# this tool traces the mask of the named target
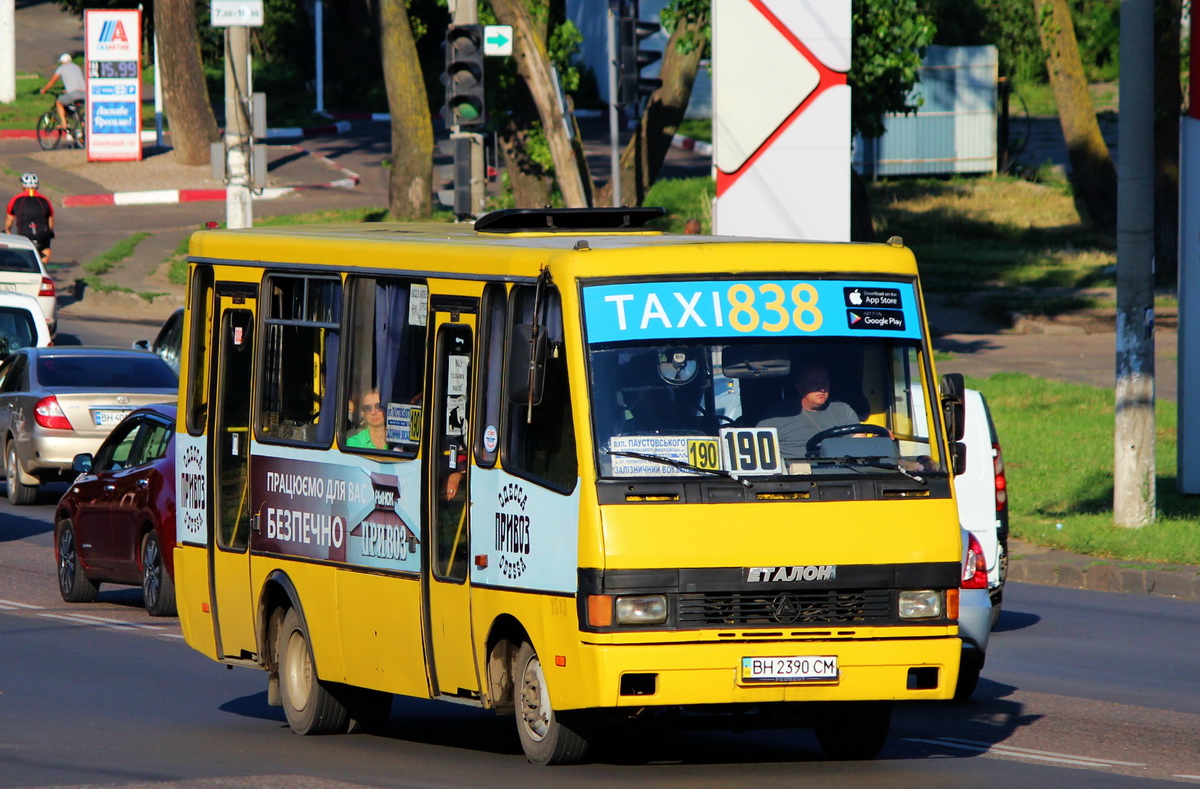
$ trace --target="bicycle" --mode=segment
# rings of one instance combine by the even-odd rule
[[[59,118],[57,110],[57,99],[49,109],[39,117],[36,127],[37,139],[42,150],[53,150],[58,148],[65,137],[69,142],[69,147],[83,148],[85,145],[84,100],[78,100],[66,106],[67,129],[59,129]]]

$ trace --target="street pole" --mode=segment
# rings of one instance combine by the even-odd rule
[[[316,104],[315,113],[322,116],[325,112],[324,91],[323,24],[323,10],[324,0],[316,0],[314,4],[315,52],[316,63],[315,84]]]
[[[0,103],[10,103],[16,100],[15,80],[15,0],[0,0]]]
[[[153,42],[154,56],[154,98],[155,120],[156,146],[160,148],[164,147],[163,124],[163,98],[159,51],[159,43],[156,29]]]
[[[1154,218],[1153,209],[1154,149],[1153,145],[1154,53],[1153,0],[1122,0],[1120,19],[1120,73],[1118,133],[1121,142],[1118,169],[1116,380],[1113,521],[1120,526],[1138,528],[1153,523],[1156,514],[1155,411],[1153,245]]]
[[[249,228],[253,223],[249,168],[251,139],[250,135],[249,102],[251,93],[249,55],[249,29],[245,26],[231,26],[226,28],[225,99],[225,145],[227,153],[226,223],[228,228]]]
[[[1181,120],[1180,189],[1179,215],[1180,235],[1178,281],[1178,339],[1177,382],[1178,389],[1177,456],[1177,486],[1180,493],[1193,495],[1200,494],[1200,369],[1200,242],[1200,39],[1200,25],[1194,12],[1190,17],[1189,53],[1188,112]]]
[[[621,192],[619,134],[620,123],[619,88],[616,15],[610,3],[607,16],[608,38],[608,58],[609,62],[608,75],[609,105],[610,157],[611,163],[612,207],[620,207],[622,199]]]
[[[486,171],[484,159],[483,134],[461,131],[459,125],[450,126],[451,138],[462,142],[454,145],[455,171],[456,212],[462,213],[457,196],[465,182],[469,199],[466,206],[466,214],[477,216],[481,214],[486,203]],[[478,0],[450,0],[450,7],[453,25],[478,24]]]

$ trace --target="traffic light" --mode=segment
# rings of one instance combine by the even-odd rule
[[[618,85],[617,103],[621,105],[634,105],[644,96],[648,96],[663,84],[660,79],[641,76],[641,70],[662,58],[662,52],[654,50],[645,50],[640,47],[641,40],[658,32],[660,24],[642,21],[639,17],[639,0],[611,0],[616,20],[617,35]]]
[[[446,86],[445,121],[448,126],[477,126],[485,124],[483,26],[475,24],[451,26],[447,32],[445,42],[446,70],[443,78]]]

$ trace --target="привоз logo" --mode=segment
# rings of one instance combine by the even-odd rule
[[[204,471],[204,457],[200,449],[190,445],[183,454],[183,466],[179,476],[177,495],[178,516],[181,522],[181,533],[194,539],[202,536],[204,529],[207,511],[206,478]]]
[[[495,549],[502,554],[499,564],[502,574],[513,581],[522,575],[528,567],[523,557],[531,553],[530,536],[530,518],[525,512],[528,501],[528,497],[521,486],[515,483],[510,483],[501,488],[498,495],[499,510],[495,514]]]

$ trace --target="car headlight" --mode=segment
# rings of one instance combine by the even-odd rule
[[[901,592],[899,596],[899,615],[901,619],[930,619],[943,617],[943,596],[940,591],[932,590],[910,590]]]
[[[665,595],[646,595],[648,596],[616,597],[616,617],[618,625],[660,624],[665,623],[667,618],[667,604]]]

